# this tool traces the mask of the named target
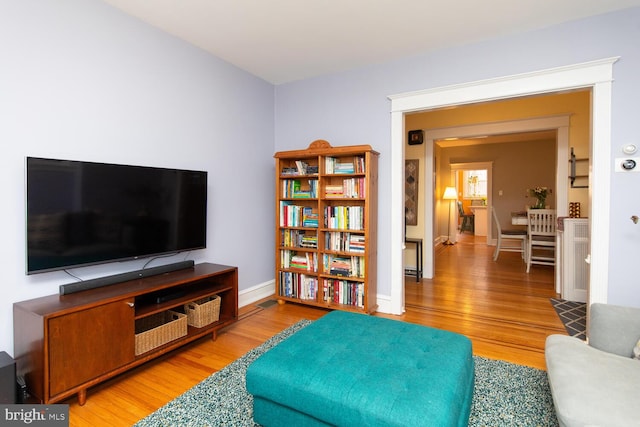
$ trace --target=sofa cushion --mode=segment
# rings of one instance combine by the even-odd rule
[[[633,348],[640,338],[640,308],[626,307],[607,304],[595,303],[590,306],[590,314],[589,343],[592,347],[629,358],[633,356]]]
[[[637,387],[640,382],[640,363],[630,358],[605,352],[592,347],[577,338],[560,335],[552,335],[547,338],[545,352],[549,381],[560,426],[606,426],[610,427],[636,425],[640,419],[640,407],[638,403]]]

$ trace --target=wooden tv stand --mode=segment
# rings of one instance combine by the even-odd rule
[[[17,374],[25,376],[28,392],[43,404],[58,402],[77,394],[80,406],[85,403],[88,388],[208,334],[215,340],[217,331],[235,322],[238,317],[238,267],[203,263],[190,268],[65,295],[52,295],[14,303],[14,354],[16,361]],[[214,295],[221,296],[219,321],[197,328],[188,326],[186,335],[138,355],[135,354],[135,324],[137,320],[171,309],[179,309],[186,303]]]

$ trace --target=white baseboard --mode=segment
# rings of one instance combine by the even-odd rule
[[[393,314],[391,310],[391,300],[390,296],[384,295],[377,295],[377,301],[378,307],[377,311],[382,313],[389,314]]]
[[[272,280],[256,285],[248,289],[243,290],[238,292],[238,306],[241,307],[251,304],[264,298],[266,298],[275,294],[275,280]]]

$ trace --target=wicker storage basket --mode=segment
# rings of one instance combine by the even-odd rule
[[[187,316],[188,325],[199,328],[219,320],[221,297],[216,295],[194,301],[184,305],[184,309]]]
[[[158,313],[135,320],[135,355],[139,355],[185,335],[187,334],[187,318],[185,314],[172,311],[166,311]]]

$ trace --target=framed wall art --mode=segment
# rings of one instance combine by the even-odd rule
[[[406,225],[417,226],[418,202],[418,196],[419,160],[417,159],[413,159],[409,160],[405,160],[405,215]]]

